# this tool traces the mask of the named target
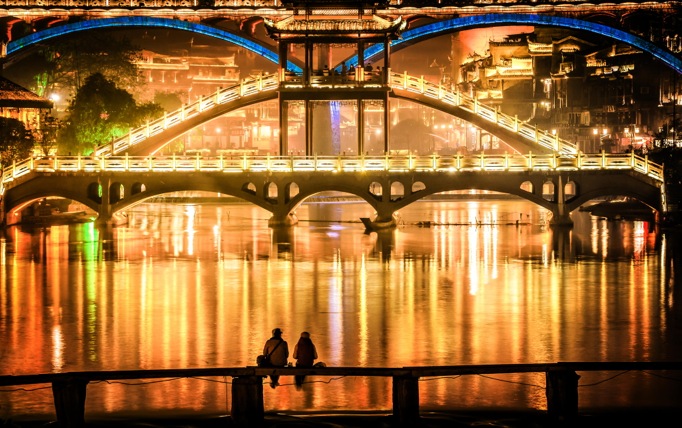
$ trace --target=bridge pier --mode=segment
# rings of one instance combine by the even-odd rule
[[[268,227],[289,227],[294,225],[298,223],[298,219],[295,213],[288,213],[284,214],[278,213],[274,213],[272,217],[268,221]]]
[[[557,192],[556,196],[557,204],[556,208],[551,211],[553,215],[550,224],[553,227],[573,227],[573,222],[570,216],[570,212],[567,207],[565,200],[564,177],[559,174],[558,179]]]

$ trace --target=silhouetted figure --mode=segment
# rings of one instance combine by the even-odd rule
[[[313,367],[314,360],[318,358],[316,348],[311,339],[309,332],[302,332],[299,340],[295,346],[293,356],[296,361],[296,367]],[[305,375],[295,375],[295,381],[297,389],[300,389],[305,379]]]
[[[269,356],[270,362],[273,367],[283,367],[287,365],[289,353],[287,342],[282,337],[282,331],[279,327],[272,330],[272,337],[266,341],[263,351],[263,355]],[[275,389],[278,384],[279,376],[277,375],[270,376],[271,382],[270,386]]]

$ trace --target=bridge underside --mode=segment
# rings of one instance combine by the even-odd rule
[[[320,192],[331,191],[343,192],[362,198],[376,210],[375,222],[394,226],[395,212],[429,195],[450,191],[473,189],[494,191],[519,196],[550,210],[558,224],[570,223],[569,213],[591,199],[613,195],[629,196],[637,199],[656,210],[661,211],[660,181],[642,179],[630,170],[583,170],[579,171],[536,171],[520,172],[498,171],[414,171],[396,172],[378,171],[348,172],[339,171],[281,172],[268,171],[235,173],[215,172],[155,172],[59,173],[58,178],[60,185],[54,187],[55,173],[34,173],[6,190],[3,201],[6,224],[11,224],[20,217],[12,214],[33,201],[48,197],[62,197],[83,203],[99,213],[99,221],[108,222],[116,212],[123,211],[154,196],[181,191],[209,191],[237,197],[261,207],[272,214],[270,224],[274,226],[290,225],[296,222],[295,209],[308,198]]]

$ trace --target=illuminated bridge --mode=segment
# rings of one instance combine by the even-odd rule
[[[389,96],[415,101],[458,117],[483,129],[507,143],[513,151],[524,153],[530,151],[538,153],[549,153],[556,152],[573,156],[579,151],[574,143],[561,139],[557,135],[522,122],[515,118],[502,113],[498,109],[482,104],[475,99],[460,92],[453,92],[439,85],[405,74],[389,73]],[[143,155],[157,152],[174,139],[199,125],[226,113],[255,103],[278,99],[280,84],[278,75],[269,75],[246,80],[231,88],[220,89],[214,94],[196,101],[145,125],[114,141],[95,150],[95,155],[102,156],[127,154],[132,155]],[[379,80],[358,83],[354,81],[343,81],[337,76],[329,76],[328,78],[318,77],[314,87],[320,90],[331,90],[335,91],[354,90],[360,85],[378,86]],[[300,85],[302,76],[294,77],[284,81],[282,85]],[[286,149],[280,147],[280,153],[286,153]]]
[[[633,154],[585,154],[572,144],[449,88],[412,76],[391,71],[391,53],[422,40],[470,28],[512,24],[573,28],[632,44],[676,72],[682,72],[682,62],[664,41],[680,12],[680,2],[597,4],[545,0],[492,2],[488,1],[307,0],[125,1],[56,1],[35,3],[31,0],[0,0],[7,34],[3,48],[6,62],[24,49],[53,38],[80,31],[112,27],[155,27],[180,29],[229,41],[278,64],[278,73],[247,80],[185,106],[105,146],[98,147],[92,157],[54,157],[27,160],[5,168],[2,181],[2,222],[9,225],[21,219],[21,210],[40,198],[56,196],[80,202],[98,212],[100,222],[109,222],[114,214],[158,194],[180,191],[209,191],[239,197],[272,212],[271,226],[295,224],[295,209],[311,195],[334,190],[359,196],[376,209],[375,228],[395,226],[394,212],[430,194],[455,190],[480,189],[518,195],[552,211],[555,225],[571,224],[569,213],[590,199],[611,195],[632,196],[660,212],[667,212],[663,168]],[[410,156],[390,146],[390,98],[404,98],[443,111],[474,124],[508,145],[508,154]],[[279,146],[270,156],[156,157],[159,150],[175,138],[213,118],[249,105],[275,99],[279,104]],[[345,104],[356,128],[349,139],[354,156],[346,156],[340,144],[339,105]],[[377,108],[380,140],[368,138],[367,104]],[[643,14],[653,14],[661,25],[657,34],[648,33],[639,28]],[[289,135],[293,120],[303,121],[303,142]],[[254,37],[254,26],[263,26],[268,39]],[[289,113],[301,106],[303,113],[295,117]],[[368,70],[370,61],[382,71]],[[320,74],[322,64],[330,67]]]
[[[53,157],[27,160],[4,170],[2,181],[2,211],[4,223],[8,225],[21,221],[22,209],[40,198],[61,197],[82,203],[99,213],[99,222],[108,222],[116,212],[123,211],[154,196],[177,191],[207,191],[238,197],[272,213],[270,226],[287,226],[296,223],[295,209],[309,197],[324,191],[344,192],[361,198],[376,210],[375,227],[392,227],[396,224],[394,213],[412,203],[435,193],[471,189],[489,190],[520,196],[551,211],[553,225],[571,225],[570,212],[591,199],[614,194],[633,197],[659,211],[665,209],[663,168],[633,154],[590,155],[582,154],[577,156],[543,155],[412,156],[338,157],[153,157],[110,156],[106,157]]]
[[[534,25],[581,30],[624,42],[643,50],[678,72],[682,72],[682,59],[672,50],[667,37],[675,34],[682,5],[679,1],[630,2],[626,1],[538,0],[377,0],[360,2],[374,5],[371,11],[391,19],[402,18],[408,26],[401,38],[390,42],[390,49],[395,51],[430,38],[467,29],[503,25]],[[3,54],[9,61],[17,53],[33,45],[72,33],[104,28],[145,27],[171,28],[205,35],[236,44],[274,62],[278,60],[277,46],[254,36],[256,26],[263,25],[264,19],[282,19],[292,14],[292,5],[304,5],[307,1],[280,0],[0,0],[0,29],[4,29]],[[383,57],[385,52],[382,45],[378,44],[368,48],[365,59],[375,61]],[[315,3],[321,6],[356,2],[319,0]],[[347,58],[347,65],[358,64],[356,58]],[[652,29],[648,24],[652,19],[657,24]],[[294,63],[292,69],[301,66]]]

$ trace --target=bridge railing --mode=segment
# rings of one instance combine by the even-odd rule
[[[96,156],[108,156],[123,152],[128,148],[164,131],[169,128],[192,118],[213,107],[233,101],[240,98],[266,91],[272,91],[277,89],[279,82],[276,75],[270,74],[242,81],[238,84],[228,88],[221,88],[209,97],[201,97],[196,101],[190,104],[184,105],[179,109],[173,112],[164,114],[164,116],[132,130],[125,136],[115,140],[111,143],[97,147],[94,152]]]
[[[552,134],[545,130],[541,130],[524,122],[519,121],[517,117],[512,117],[501,112],[496,108],[480,103],[477,99],[458,91],[452,91],[440,85],[429,82],[422,77],[411,76],[406,73],[391,73],[389,77],[389,83],[391,87],[417,93],[453,106],[461,108],[510,131],[517,133],[526,139],[547,149],[564,154],[574,155],[578,153],[578,149],[576,145],[566,140],[561,139],[556,135]]]
[[[662,166],[634,154],[587,154],[581,153],[577,156],[562,156],[555,154],[516,154],[492,154],[440,156],[436,154],[428,156],[404,155],[364,156],[221,156],[216,157],[196,156],[141,157],[125,156],[61,156],[32,158],[4,169],[2,175],[2,183],[9,183],[32,172],[129,172],[214,171],[233,173],[267,171],[279,172],[334,171],[354,172],[369,171],[441,171],[445,172],[486,171],[504,171],[515,172],[533,170],[614,170],[629,169],[662,182],[664,178]]]
[[[488,106],[469,96],[460,92],[455,92],[426,80],[422,77],[415,77],[407,74],[389,73],[389,83],[391,87],[425,95],[430,98],[465,110],[517,134],[531,142],[547,149],[564,154],[575,155],[578,151],[576,145],[548,132],[529,125],[499,111],[499,109]],[[220,89],[210,96],[200,98],[196,101],[170,113],[165,113],[164,116],[132,130],[128,134],[105,145],[97,147],[93,153],[97,156],[110,156],[122,153],[127,149],[184,121],[192,118],[211,108],[257,93],[276,90],[280,83],[277,75],[271,74],[251,79],[247,79],[232,87]]]

